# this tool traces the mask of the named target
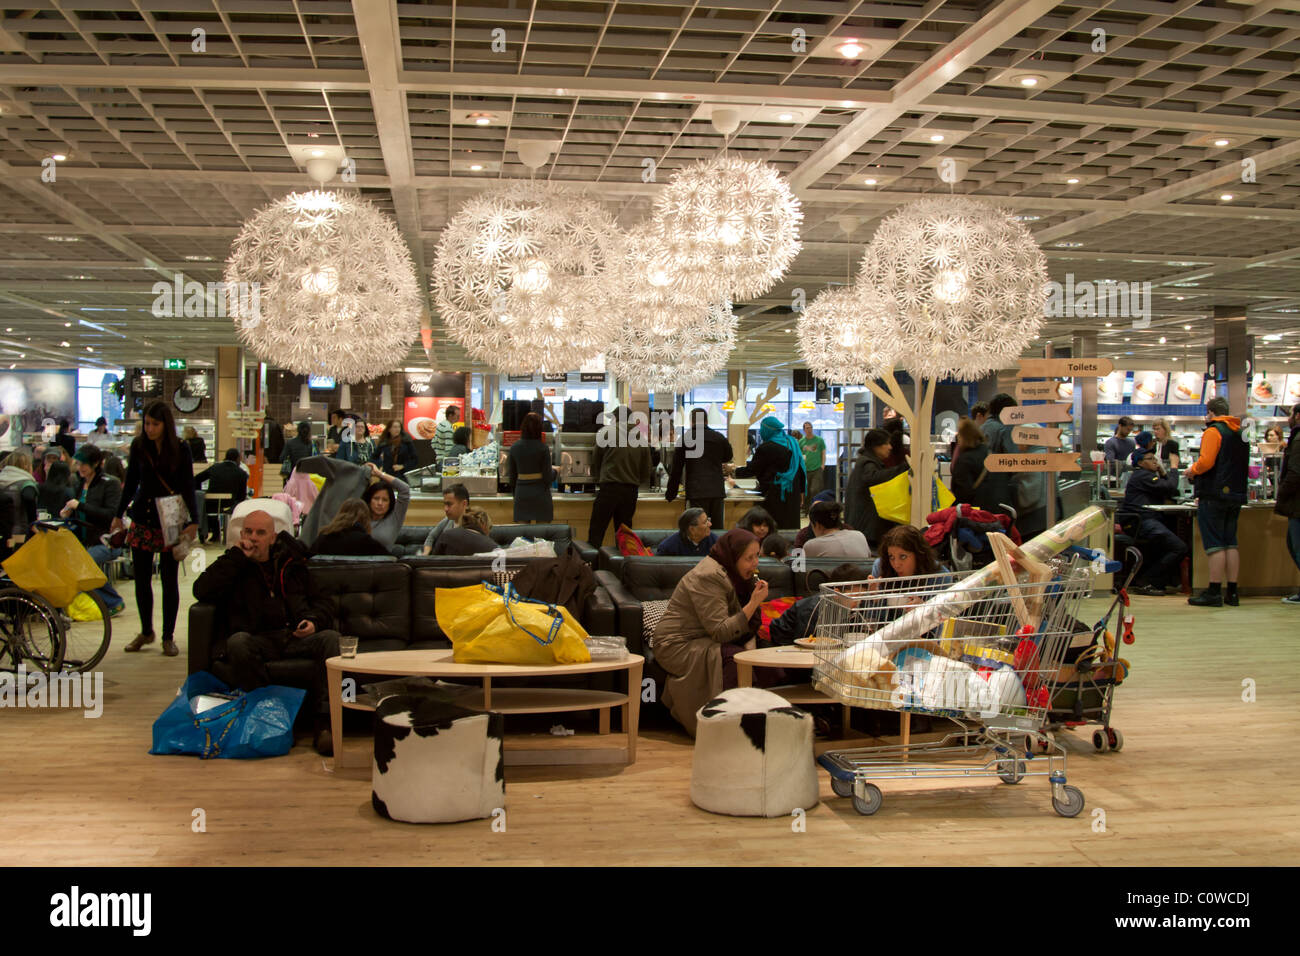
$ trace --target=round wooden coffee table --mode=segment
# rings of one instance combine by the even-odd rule
[[[733,658],[737,666],[738,687],[752,687],[752,673],[754,667],[763,667],[789,669],[812,669],[816,663],[812,651],[790,646],[786,647],[773,647],[742,651]],[[813,704],[840,703],[834,698],[828,696],[813,688],[809,682],[766,688],[794,704]],[[850,712],[849,706],[841,703],[844,730],[848,732]]]
[[[362,653],[353,658],[331,657],[326,662],[335,768],[369,766],[372,755],[364,751],[345,752],[342,730],[342,709],[374,710],[374,702],[358,692],[351,700],[344,701],[343,673],[462,679],[471,678],[482,682],[481,690],[472,690],[454,700],[458,706],[504,714],[547,713],[593,710],[599,711],[599,735],[610,735],[610,709],[621,706],[625,745],[615,751],[620,762],[635,763],[642,675],[644,657],[630,653],[620,661],[594,661],[584,664],[537,666],[455,663],[452,648]],[[568,688],[492,687],[492,678],[563,677],[624,670],[627,678],[627,693]],[[507,763],[545,763],[549,764],[609,762],[600,756],[609,751],[569,746],[530,750],[526,756],[510,749],[507,737]],[[550,738],[561,743],[569,738]]]

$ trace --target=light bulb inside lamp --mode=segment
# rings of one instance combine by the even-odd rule
[[[534,259],[527,262],[522,270],[516,273],[514,280],[514,286],[527,293],[536,293],[545,290],[549,285],[549,267],[545,262],[539,259]]]
[[[303,274],[301,281],[301,286],[304,291],[311,294],[326,296],[333,295],[337,292],[339,281],[338,271],[332,266],[323,266]]]
[[[959,301],[965,296],[967,289],[967,280],[964,272],[957,270],[945,270],[938,273],[932,282],[931,291],[935,298],[941,302],[948,304],[953,304]]]

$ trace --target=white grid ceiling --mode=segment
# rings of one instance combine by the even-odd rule
[[[951,188],[937,179],[937,163],[951,158],[965,173],[953,190],[991,198],[1023,215],[1047,251],[1053,279],[1152,281],[1155,314],[1151,329],[1106,328],[1101,319],[1052,321],[1045,336],[1060,342],[1082,326],[1099,329],[1103,350],[1131,367],[1203,357],[1215,308],[1246,308],[1253,334],[1284,334],[1260,353],[1300,363],[1300,2],[1123,1],[1110,3],[974,2],[584,2],[412,3],[269,0],[48,0],[2,10],[0,26],[0,361],[65,365],[76,358],[134,365],[234,341],[228,320],[154,319],[152,285],[177,273],[214,282],[241,221],[266,202],[310,183],[288,153],[290,142],[340,143],[356,169],[356,187],[397,220],[424,274],[444,223],[459,204],[492,181],[528,175],[506,141],[543,137],[561,145],[540,176],[590,187],[627,226],[646,215],[657,189],[683,164],[714,154],[723,143],[700,110],[721,103],[753,111],[728,144],[741,155],[768,160],[790,176],[806,205],[805,249],[784,281],[760,300],[742,304],[740,364],[762,368],[792,365],[792,298],[843,280],[881,216],[906,200]],[[433,315],[439,364],[464,367],[464,355],[446,340]],[[867,48],[857,60],[839,56],[822,41],[854,37]],[[41,182],[41,161],[64,152],[55,183]],[[468,112],[493,114],[485,128],[463,120]],[[1242,160],[1256,165],[1255,182],[1241,182]],[[1017,85],[1023,73],[1042,77],[1034,90]],[[838,219],[846,214],[859,219],[847,237]],[[655,183],[642,181],[647,158],[656,165]]]

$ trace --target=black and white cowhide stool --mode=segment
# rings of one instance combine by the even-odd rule
[[[697,728],[692,768],[691,799],[700,808],[715,813],[742,816],[784,816],[796,809],[808,809],[817,804],[819,790],[813,748],[813,718],[772,692],[756,688],[734,688],[707,702],[697,713]]]
[[[417,695],[396,695],[383,699],[376,708],[374,726],[374,760],[372,770],[372,803],[377,813],[390,819],[414,823],[451,822],[490,817],[495,809],[505,807],[503,763],[503,720],[502,715],[468,710],[432,697]]]

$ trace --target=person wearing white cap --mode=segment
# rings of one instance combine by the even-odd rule
[[[313,707],[316,716],[315,749],[326,757],[332,753],[326,686],[325,660],[339,654],[339,637],[328,601],[315,590],[308,569],[309,550],[288,532],[288,509],[282,502],[258,499],[243,502],[232,516],[230,534],[237,542],[211,564],[192,586],[196,600],[225,607],[230,628],[225,654],[238,686],[246,692],[272,683],[265,664],[280,659],[303,658],[314,660],[313,677],[304,706]]]

